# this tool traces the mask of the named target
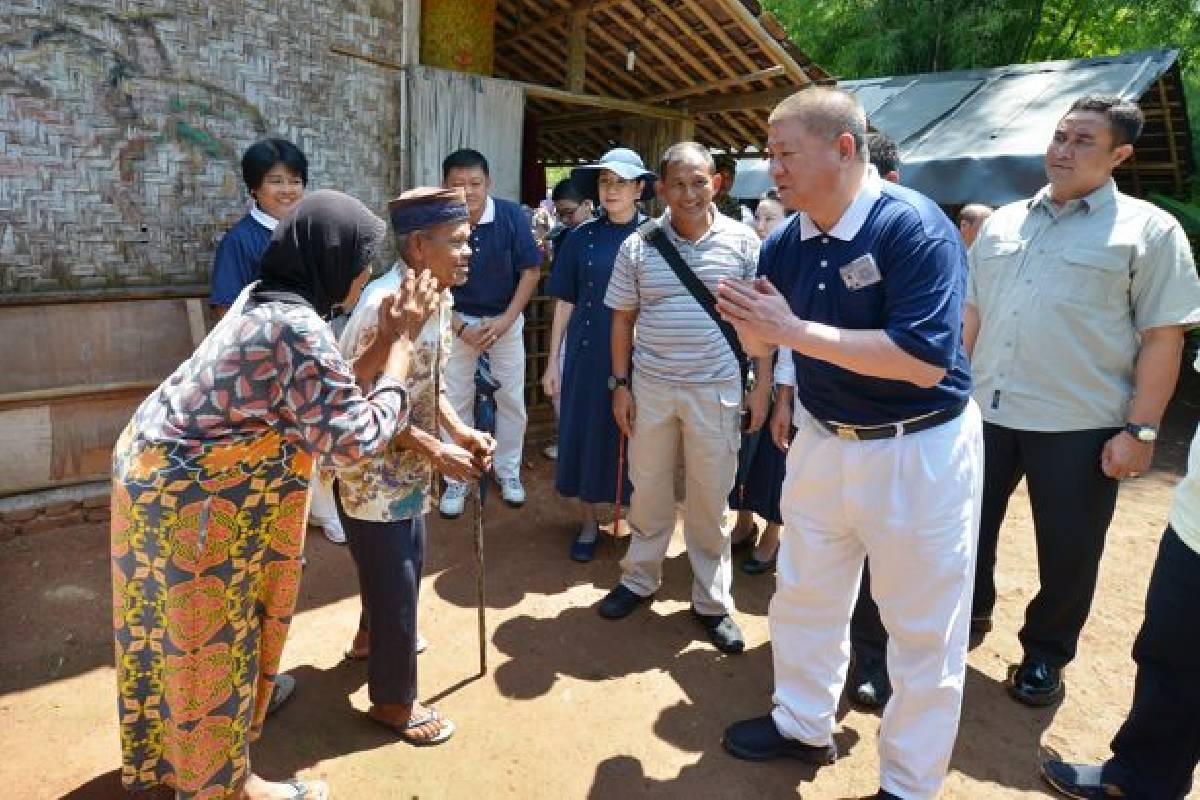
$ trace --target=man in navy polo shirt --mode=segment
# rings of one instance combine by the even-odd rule
[[[775,670],[775,707],[772,714],[731,725],[722,742],[733,755],[750,760],[789,756],[819,765],[837,758],[831,735],[850,656],[849,623],[866,554],[872,566],[872,590],[889,636],[886,659],[895,690],[884,712],[879,739],[882,798],[935,798],[943,782],[957,732],[965,671],[974,555],[982,477],[982,437],[979,410],[970,400],[970,373],[961,338],[967,257],[954,226],[927,197],[867,175],[865,118],[857,99],[836,89],[813,88],[786,99],[770,116],[768,141],[772,174],[785,205],[800,212],[762,250],[759,279],[753,282],[726,281],[719,289],[720,311],[738,327],[749,349],[774,344],[793,350],[797,374],[796,434],[789,451],[781,507],[785,530],[778,557],[778,586],[769,611]]]
[[[489,353],[492,372],[502,386],[495,394],[497,405],[494,469],[503,500],[514,507],[524,504],[526,496],[520,481],[520,466],[527,419],[524,401],[525,353],[523,338],[523,311],[534,294],[540,276],[541,256],[525,214],[517,203],[489,196],[490,180],[488,162],[480,152],[462,148],[443,160],[443,187],[464,189],[472,228],[468,282],[452,289],[455,313],[452,322],[455,339],[445,366],[445,393],[461,420],[469,426],[474,423],[475,369],[480,353]],[[449,480],[439,508],[443,516],[453,518],[462,514],[469,485]]]

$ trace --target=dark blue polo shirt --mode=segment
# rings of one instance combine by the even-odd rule
[[[489,222],[482,222],[473,227],[470,242],[472,253],[469,264],[469,277],[465,284],[452,289],[455,311],[472,316],[494,316],[504,313],[513,297],[521,274],[525,269],[540,269],[542,258],[524,212],[518,204],[494,197],[494,218]]]
[[[250,214],[246,214],[227,232],[218,245],[213,265],[209,300],[211,304],[228,307],[232,305],[244,287],[258,278],[258,263],[267,246],[273,233]]]
[[[866,216],[857,232],[840,231],[852,210],[828,233],[817,231],[804,214],[797,214],[763,245],[759,270],[787,297],[793,312],[802,319],[846,329],[882,329],[900,349],[921,360],[947,370],[939,385],[927,389],[902,381],[868,377],[816,359],[794,354],[797,373],[796,398],[815,418],[863,426],[895,422],[961,404],[970,396],[971,378],[961,336],[967,269],[966,253],[956,228],[936,205],[922,194],[879,180],[877,198],[867,208],[868,198],[859,197]],[[842,268],[857,264],[859,268],[844,276]],[[805,226],[816,235],[804,239]]]

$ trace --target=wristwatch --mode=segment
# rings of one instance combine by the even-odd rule
[[[610,375],[607,382],[608,390],[613,391],[620,387],[624,387],[628,388],[629,384],[629,379],[626,377],[619,377]]]
[[[1135,439],[1140,442],[1147,443],[1152,443],[1156,441],[1158,436],[1158,430],[1155,426],[1138,424],[1130,422],[1125,425],[1124,430],[1130,434]]]

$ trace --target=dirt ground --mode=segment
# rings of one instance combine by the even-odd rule
[[[877,788],[876,715],[845,707],[840,712],[842,760],[818,772],[794,762],[749,764],[725,756],[718,742],[724,725],[768,709],[772,680],[766,613],[774,579],[735,572],[734,592],[748,652],[723,657],[708,644],[688,615],[690,571],[678,537],[666,564],[666,583],[652,606],[619,623],[601,620],[592,607],[616,581],[623,543],[607,543],[592,565],[577,565],[566,558],[574,523],[572,509],[552,495],[552,465],[531,446],[527,474],[530,503],[520,511],[492,503],[487,513],[489,674],[478,678],[472,542],[469,524],[432,519],[420,625],[432,644],[420,661],[422,693],[458,724],[459,733],[439,748],[413,749],[366,720],[365,666],[340,658],[356,626],[359,607],[350,554],[317,534],[310,537],[301,599],[283,664],[299,680],[296,698],[270,721],[252,756],[257,771],[272,779],[298,774],[330,781],[335,798],[853,798],[872,795]],[[1123,486],[1102,569],[1099,592],[1075,662],[1067,671],[1067,700],[1057,709],[1029,710],[1008,700],[1002,685],[1007,667],[1021,655],[1015,634],[1037,581],[1030,516],[1023,491],[1015,497],[1001,542],[996,630],[971,653],[962,723],[944,798],[1043,797],[1036,766],[1044,746],[1081,760],[1103,760],[1111,736],[1128,708],[1134,671],[1128,652],[1142,616],[1145,590],[1173,484],[1178,481],[1200,409],[1176,402],[1153,472]],[[88,526],[21,537],[0,546],[0,795],[12,798],[120,798],[115,692],[109,621],[108,530]]]

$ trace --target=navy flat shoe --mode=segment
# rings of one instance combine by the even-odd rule
[[[596,547],[600,538],[598,537],[590,542],[583,542],[577,539],[573,541],[570,547],[570,556],[572,560],[581,563],[586,563],[591,562],[594,558]]]

